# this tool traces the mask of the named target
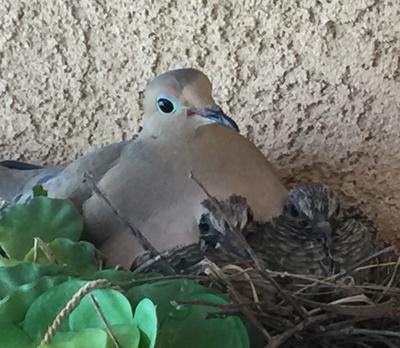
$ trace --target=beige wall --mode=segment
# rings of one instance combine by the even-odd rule
[[[288,182],[319,180],[330,184],[348,198],[349,203],[360,202],[368,214],[387,232],[395,230],[400,221],[400,3],[396,0],[283,0],[253,1],[183,0],[179,1],[111,0],[24,0],[0,0],[0,157],[30,160],[35,162],[56,163],[71,160],[93,146],[129,137],[137,130],[140,117],[140,97],[146,82],[156,74],[172,68],[193,66],[204,70],[214,82],[216,99],[238,121],[243,133],[256,143],[278,167]]]

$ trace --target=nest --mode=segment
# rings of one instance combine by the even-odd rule
[[[232,299],[232,304],[220,307],[220,311],[212,315],[223,315],[242,314],[251,325],[257,330],[264,341],[263,346],[268,348],[287,347],[327,348],[348,347],[400,347],[400,276],[398,272],[400,257],[395,262],[391,256],[394,247],[387,247],[345,272],[339,273],[326,278],[261,269],[255,265],[231,264],[220,267],[208,260],[202,261],[204,273],[208,276],[204,282],[226,293]],[[189,303],[213,305],[214,304],[194,301]]]

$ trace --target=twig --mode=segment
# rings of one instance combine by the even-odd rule
[[[189,275],[183,275],[177,274],[179,275],[162,276],[143,278],[134,280],[117,282],[112,282],[122,288],[128,287],[132,287],[134,285],[139,285],[145,283],[156,282],[162,280],[180,279],[201,280],[209,280],[209,277],[205,276]]]
[[[41,250],[49,262],[56,264],[57,263],[57,259],[54,253],[50,248],[47,243],[46,243],[41,239],[35,236],[34,241],[34,262],[38,262],[38,250]]]
[[[346,276],[353,271],[364,264],[373,259],[377,257],[390,252],[395,251],[395,246],[391,246],[387,247],[375,253],[356,263],[348,269],[336,275],[335,275],[333,279],[337,281],[338,280]]]
[[[400,338],[400,332],[398,332],[387,330],[383,330],[365,329],[359,328],[350,327],[338,330],[326,331],[322,333],[316,334],[309,337],[310,339],[314,339],[322,337],[331,336],[339,337],[355,335],[363,335],[367,336],[374,335],[390,337],[395,337]]]
[[[391,277],[386,287],[382,292],[378,298],[377,302],[380,302],[386,294],[391,287],[393,283],[397,273],[398,269],[400,265],[400,255],[397,260],[396,264]]]
[[[161,255],[157,255],[147,260],[142,263],[137,267],[132,269],[132,266],[131,269],[133,274],[142,272],[143,271],[150,267],[161,260]]]
[[[252,294],[254,301],[254,303],[256,303],[260,302],[259,297],[257,293],[257,290],[255,286],[253,281],[247,272],[242,268],[236,265],[228,265],[224,267],[221,269],[226,270],[233,270],[238,271],[239,274],[243,274],[243,275],[249,283]]]
[[[93,191],[104,201],[114,214],[124,225],[127,229],[136,239],[140,243],[144,250],[148,251],[152,257],[160,256],[160,253],[141,232],[141,231],[133,226],[119,211],[113,204],[103,191],[98,187],[93,177],[90,172],[85,172],[84,177],[91,185]],[[176,272],[172,266],[165,259],[161,257],[161,261],[166,271],[170,274],[176,274]]]
[[[358,262],[347,270],[337,274],[324,278],[322,281],[326,282],[331,281],[336,281],[344,277],[354,270],[356,269],[365,263],[377,257],[390,252],[395,251],[395,247],[393,246],[389,246],[377,252]],[[303,292],[308,289],[313,287],[319,283],[321,281],[317,281],[303,287],[295,292],[293,295],[297,295]]]
[[[33,262],[35,262],[36,263],[38,259],[38,238],[36,237],[34,238],[33,255]]]
[[[112,283],[105,279],[100,279],[98,280],[90,281],[80,288],[67,303],[65,306],[57,315],[50,326],[48,328],[40,344],[49,344],[56,332],[63,322],[70,314],[79,304],[83,297],[90,292],[96,289],[109,288],[113,287]]]
[[[325,311],[333,313],[344,316],[357,318],[361,320],[385,318],[399,318],[398,310],[395,306],[394,299],[392,298],[385,303],[369,305],[353,305],[349,306],[343,305],[333,305],[307,299],[299,297],[298,301],[313,308],[320,310],[322,309]]]
[[[247,301],[239,303],[222,304],[208,301],[200,300],[178,300],[180,301],[175,301],[179,304],[190,305],[207,306],[225,309],[233,309],[237,310],[243,307],[247,307],[254,306],[252,307],[262,306],[266,306],[270,304],[270,302],[266,301],[255,302],[251,301]]]
[[[327,304],[328,305],[332,306],[333,305],[339,305],[353,303],[357,303],[361,302],[366,304],[369,305],[374,305],[374,302],[363,294],[359,295],[350,296],[333,301]]]
[[[380,263],[368,265],[361,267],[356,268],[354,271],[357,272],[369,269],[376,268],[392,266],[396,266],[397,262],[388,262],[384,263]]]
[[[253,261],[257,269],[262,275],[268,279],[285,300],[293,306],[303,319],[307,318],[307,314],[305,310],[297,304],[295,300],[281,288],[281,287],[270,274],[268,269],[267,272],[261,265],[261,263],[257,256],[253,250],[249,245],[247,241],[239,230],[233,225],[228,216],[224,212],[218,200],[210,194],[203,184],[195,177],[192,171],[190,173],[190,177],[201,189],[205,193],[208,198],[215,206],[226,221],[230,229],[235,233],[238,238],[242,243],[246,251],[249,255]]]
[[[242,314],[242,311],[243,310],[231,308],[233,309],[227,309],[218,311],[210,312],[206,312],[205,315],[205,319],[211,319],[218,318],[235,315]]]
[[[313,324],[315,324],[319,322],[325,321],[332,318],[332,314],[328,313],[327,315],[326,313],[318,316],[310,317],[304,320],[293,327],[287,330],[281,334],[273,337],[272,338],[270,342],[266,347],[267,348],[277,348],[291,337],[297,333],[302,331],[309,326]]]
[[[382,342],[388,346],[386,347],[393,348],[398,348],[398,344],[395,344],[390,341],[387,337],[380,335],[372,335],[370,336],[375,338],[377,342]]]
[[[100,318],[103,323],[108,334],[113,342],[114,346],[117,348],[121,348],[121,346],[117,339],[113,333],[110,326],[101,309],[96,298],[92,295],[94,294],[91,294],[89,295],[93,305],[97,312]]]
[[[209,268],[214,274],[216,276],[224,282],[228,290],[236,302],[241,303],[242,301],[242,295],[238,293],[234,287],[231,282],[215,264],[209,261]],[[243,314],[256,329],[263,335],[267,342],[271,339],[271,335],[269,333],[262,325],[252,311],[250,311],[247,307],[243,307],[242,312]]]

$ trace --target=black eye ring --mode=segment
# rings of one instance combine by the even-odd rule
[[[157,106],[160,112],[164,114],[170,114],[174,112],[176,108],[174,103],[170,100],[164,97],[161,97],[157,99]]]

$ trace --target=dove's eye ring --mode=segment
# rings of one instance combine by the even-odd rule
[[[177,102],[171,97],[162,95],[157,97],[157,107],[159,111],[163,114],[169,115],[174,113],[176,111],[177,107]]]

